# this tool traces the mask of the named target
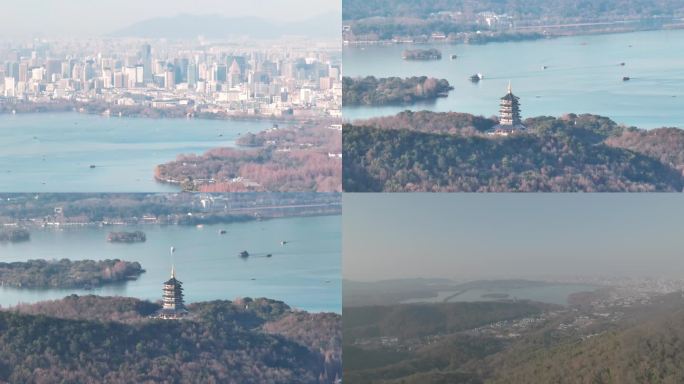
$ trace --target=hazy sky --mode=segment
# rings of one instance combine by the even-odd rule
[[[0,0],[0,36],[13,37],[32,35],[37,33],[44,36],[53,33],[59,35],[105,34],[139,21],[155,17],[174,16],[181,13],[200,14],[218,14],[226,16],[258,16],[266,19],[285,21],[296,21],[331,11],[341,12],[341,0],[249,0],[245,1],[231,0],[11,0]]]
[[[684,196],[680,194],[411,194],[345,194],[343,200],[343,274],[346,279],[369,281],[413,277],[479,278],[562,276],[590,274],[623,276],[684,277]]]

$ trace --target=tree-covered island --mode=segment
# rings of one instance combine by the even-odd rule
[[[402,56],[403,60],[440,60],[442,57],[442,52],[434,48],[428,49],[408,49],[403,51]]]
[[[343,77],[343,105],[347,106],[360,105],[412,104],[421,101],[430,101],[442,97],[446,97],[453,88],[446,79],[440,79],[424,76],[417,76],[406,78],[393,77],[385,78],[378,78],[371,76],[363,78]]]
[[[136,279],[144,272],[139,262],[130,262],[117,259],[110,259],[97,261],[93,260],[76,260],[63,259],[59,260],[29,260],[25,262],[0,262],[0,286],[6,286],[18,288],[53,288],[66,289],[73,288],[88,289],[124,281]]]

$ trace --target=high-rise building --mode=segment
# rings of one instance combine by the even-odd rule
[[[328,76],[334,78],[339,79],[341,71],[339,66],[335,66],[331,65],[329,68],[328,72]]]
[[[174,59],[175,77],[175,83],[182,83],[187,82],[187,73],[189,64],[189,60],[186,58],[182,58],[178,59]]]
[[[226,65],[222,64],[214,64],[213,69],[214,73],[214,77],[215,76],[213,80],[217,82],[223,82],[227,81],[227,71],[228,69]]]
[[[31,68],[31,80],[36,81],[38,82],[43,80],[45,77],[45,69],[42,67],[33,67],[35,68]]]
[[[143,83],[151,82],[153,78],[152,71],[152,63],[151,46],[148,44],[143,44],[140,51],[140,61],[143,67]]]
[[[15,79],[12,77],[5,77],[4,80],[4,96],[7,97],[13,97],[16,95],[15,90],[16,86],[15,85]]]
[[[144,75],[144,66],[142,65],[136,65],[135,68],[135,72],[136,76],[135,77],[135,81],[137,86],[141,86],[145,84]]]
[[[164,78],[164,84],[166,89],[174,89],[175,87],[175,72],[172,66],[170,66],[165,73]]]
[[[192,62],[188,64],[186,78],[187,78],[187,82],[190,88],[194,88],[196,84],[198,79],[198,72],[196,64]]]
[[[45,76],[48,81],[53,82],[53,75],[56,76],[61,77],[62,69],[62,64],[61,60],[50,59],[45,62]]]
[[[6,76],[14,78],[16,82],[17,81],[19,80],[19,63],[17,62],[9,62],[6,67]]]
[[[234,59],[228,71],[228,82],[230,87],[234,87],[238,85],[242,82],[242,71],[237,61],[237,60]]]
[[[129,88],[134,88],[138,85],[137,78],[137,71],[136,67],[132,66],[128,66],[123,69],[123,73],[124,73],[127,79],[126,87]]]
[[[29,63],[24,61],[19,64],[19,71],[18,73],[20,82],[27,82],[29,78]]]
[[[126,88],[128,82],[126,77],[128,77],[122,72],[115,72],[113,76],[114,81],[113,82],[115,88]]]

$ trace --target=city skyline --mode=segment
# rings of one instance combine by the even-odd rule
[[[322,46],[314,48],[293,43],[265,48],[250,46],[227,46],[219,43],[200,46],[189,45],[184,42],[159,42],[145,43],[135,40],[121,40],[114,45],[102,40],[94,39],[84,45],[74,42],[56,41],[13,46],[0,51],[0,93],[6,100],[39,103],[107,103],[111,106],[143,106],[159,110],[191,107],[193,111],[184,113],[218,112],[230,114],[280,116],[284,115],[311,114],[322,116],[338,116],[340,108],[341,80],[341,65],[336,49]]]

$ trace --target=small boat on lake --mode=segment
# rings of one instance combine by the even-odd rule
[[[628,81],[632,79],[628,76],[623,76],[622,81]]]
[[[480,73],[478,73],[471,76],[470,77],[470,81],[474,83],[477,83],[483,79],[485,77]]]
[[[242,258],[246,258],[249,257],[249,253],[245,250],[244,250],[238,255]]]

